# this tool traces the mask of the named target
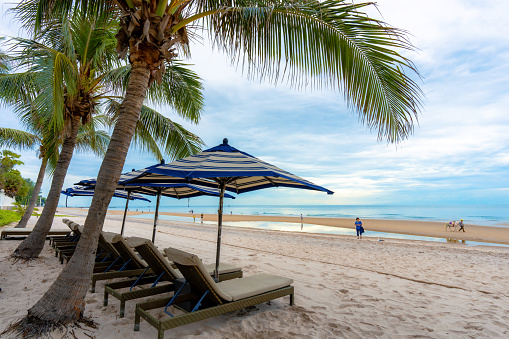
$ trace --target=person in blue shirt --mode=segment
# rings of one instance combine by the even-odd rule
[[[463,230],[463,232],[465,232],[463,220],[462,218],[460,222],[459,221],[460,230],[459,228],[458,232]]]
[[[363,226],[362,228],[362,223],[359,218],[356,218],[355,224],[356,228],[357,237],[358,239],[362,239],[362,234],[364,231]]]

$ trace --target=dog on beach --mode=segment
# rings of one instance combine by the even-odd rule
[[[445,224],[445,230],[448,231],[448,230],[452,231],[456,231],[456,222],[454,221],[450,221]]]

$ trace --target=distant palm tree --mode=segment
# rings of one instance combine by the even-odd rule
[[[410,134],[420,106],[421,91],[415,82],[406,74],[404,70],[418,74],[412,62],[397,52],[398,49],[413,49],[404,32],[365,15],[361,11],[372,3],[351,4],[340,0],[283,0],[279,1],[249,0],[126,0],[107,1],[69,0],[22,0],[16,10],[26,25],[33,25],[35,17],[36,29],[43,28],[54,15],[76,13],[93,15],[102,11],[118,11],[120,18],[120,28],[117,34],[117,51],[121,57],[128,56],[132,69],[124,100],[120,108],[120,116],[98,175],[97,187],[84,227],[85,240],[80,242],[72,259],[42,299],[29,310],[29,316],[18,324],[17,328],[33,329],[40,321],[50,325],[65,324],[79,320],[83,314],[85,297],[94,262],[93,251],[96,247],[107,207],[122,169],[142,104],[148,90],[154,81],[159,82],[164,74],[167,66],[179,54],[189,56],[189,40],[204,32],[199,29],[205,27],[215,46],[224,52],[231,61],[245,66],[249,76],[276,82],[286,80],[298,87],[309,83],[341,90],[350,106],[359,112],[362,121],[372,128],[378,128],[380,138],[396,143]]]
[[[16,129],[0,127],[0,146],[22,150],[37,150],[39,158],[41,159],[41,164],[38,175],[32,194],[22,217],[16,228],[25,228],[32,214],[36,204],[46,171],[47,165],[49,165],[49,170],[51,174],[54,170],[58,159],[58,153],[47,154],[45,144],[47,142],[42,135],[41,123],[37,123],[37,116],[33,115],[27,122],[32,126],[27,126],[33,133]],[[77,137],[76,148],[82,151],[90,151],[99,156],[103,157],[109,142],[109,135],[107,131],[90,128],[90,124],[80,127]],[[50,161],[48,163],[48,157],[50,157]]]
[[[20,244],[13,254],[16,258],[27,259],[37,257],[44,245],[44,241],[51,227],[65,177],[76,143],[80,125],[88,125],[94,113],[104,106],[108,107],[109,117],[105,122],[111,122],[116,120],[114,112],[111,108],[115,100],[119,100],[131,73],[131,67],[118,64],[115,51],[110,49],[116,44],[109,19],[105,16],[91,19],[54,20],[52,26],[35,40],[16,38],[11,61],[21,68],[29,68],[26,72],[7,75],[0,78],[1,95],[11,102],[22,99],[17,106],[26,121],[35,113],[45,122],[42,126],[46,137],[45,152],[49,154],[56,154],[61,146],[52,181],[44,209],[29,237]],[[201,143],[199,138],[182,127],[147,107],[143,107],[144,114],[151,118],[139,121],[136,127],[138,144],[154,153],[160,158],[165,154],[172,156],[186,156],[199,150]],[[174,63],[161,85],[154,88],[152,95],[156,98],[170,88],[175,90],[183,86],[187,89],[184,96],[178,96],[170,103],[182,117],[195,122],[199,119],[202,102],[201,84],[193,73]],[[163,147],[163,153],[159,149],[158,144]]]

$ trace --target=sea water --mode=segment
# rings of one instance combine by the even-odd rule
[[[353,220],[357,217],[364,219],[402,220],[444,222],[463,219],[466,225],[471,224],[487,226],[502,226],[509,227],[509,205],[416,205],[412,206],[392,205],[269,205],[241,205],[225,204],[223,214],[280,216],[290,216],[317,217],[330,217],[349,218]],[[161,206],[159,211],[179,213],[188,213],[192,210],[198,217],[200,213],[211,214],[217,213],[217,206],[195,206],[191,202],[190,206]],[[129,208],[129,210],[149,211],[154,212],[155,204]],[[123,209],[123,206],[109,206],[113,209]]]

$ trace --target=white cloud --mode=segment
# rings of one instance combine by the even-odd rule
[[[185,126],[202,137],[209,148],[218,144],[227,136],[231,145],[335,191],[333,196],[312,192],[300,192],[288,189],[268,190],[240,196],[236,204],[260,203],[299,204],[315,203],[328,204],[436,203],[452,201],[475,202],[509,201],[509,180],[506,174],[509,169],[509,66],[506,62],[509,52],[508,29],[505,18],[509,5],[506,1],[437,1],[380,0],[378,6],[384,20],[411,33],[411,41],[420,50],[403,54],[414,61],[424,77],[421,87],[426,96],[423,110],[413,136],[398,146],[377,142],[376,130],[371,132],[359,123],[357,115],[347,109],[341,94],[328,91],[298,91],[286,85],[252,82],[242,76],[242,72],[229,65],[226,56],[212,52],[209,45],[193,46],[191,66],[205,81],[206,106],[201,123],[197,126],[182,122]],[[79,154],[73,159],[66,182],[67,187],[79,179],[96,176],[100,163],[96,158]],[[155,163],[153,159],[130,153],[124,169],[139,168]],[[22,168],[24,175],[35,177],[38,169],[33,165]],[[15,125],[15,119],[9,111],[3,111],[4,123]],[[14,32],[18,29],[12,24],[7,31]]]

